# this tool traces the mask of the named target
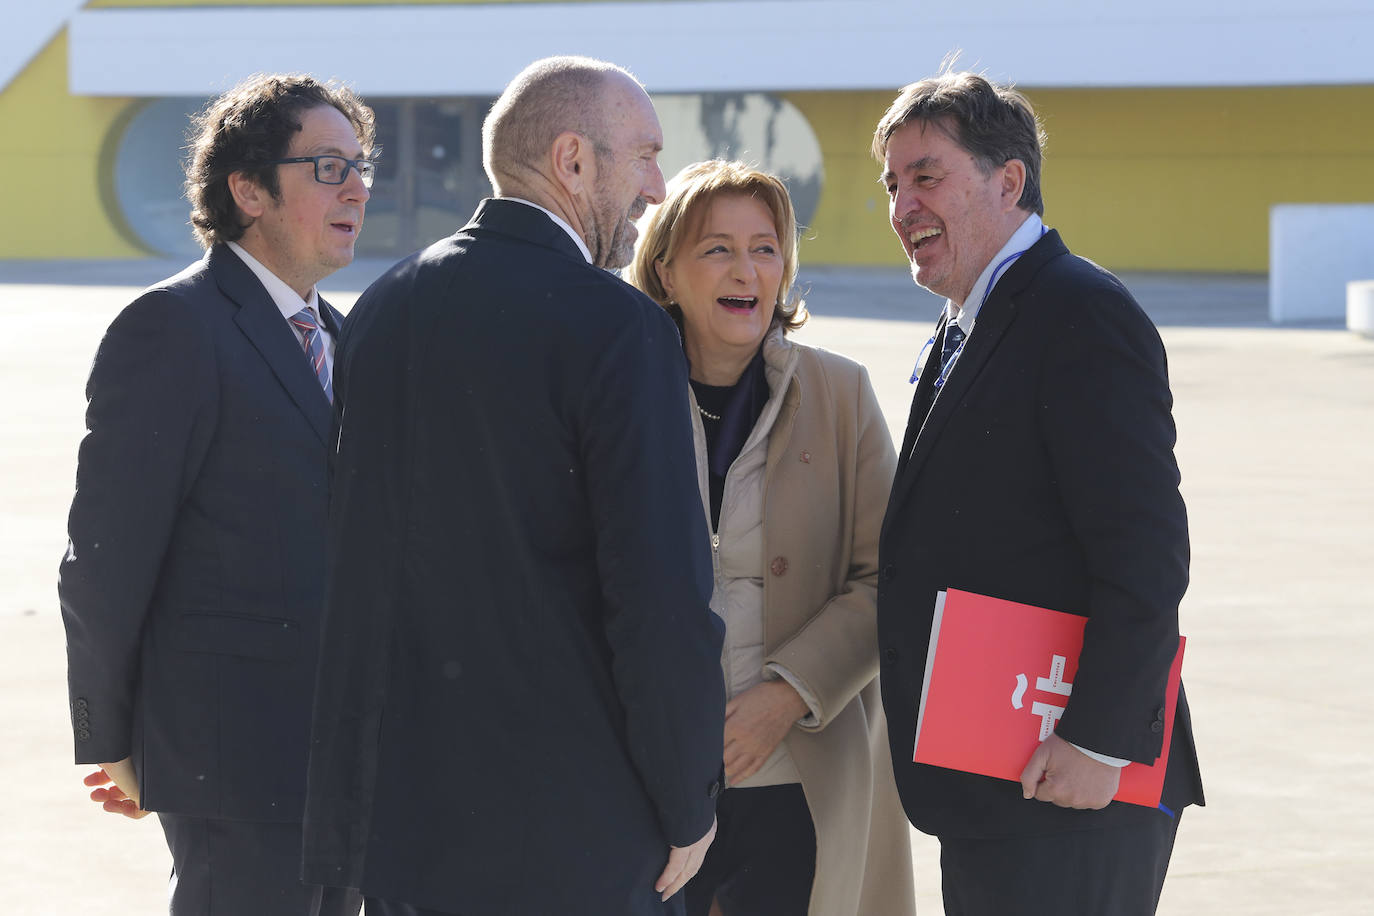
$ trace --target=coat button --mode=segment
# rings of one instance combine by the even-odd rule
[[[88,709],[88,701],[84,698],[77,698],[75,701],[75,707],[80,710]]]
[[[895,578],[896,570],[894,565],[889,563],[884,566],[881,571],[880,577],[883,582],[890,582]]]
[[[883,658],[886,664],[892,665],[896,664],[900,657],[897,649],[889,647],[883,652]]]
[[[76,735],[79,741],[84,741],[89,740],[91,736],[90,732],[84,728],[77,731]]]
[[[1160,722],[1164,722],[1166,718],[1166,711],[1164,707],[1161,707],[1157,709],[1155,717],[1156,721]]]
[[[718,780],[714,780],[708,788],[708,796],[712,799],[716,799],[722,791],[722,783]]]
[[[809,451],[804,450],[800,454],[799,458],[802,463],[810,463],[811,457]]]
[[[1164,729],[1164,723],[1158,720],[1151,723],[1151,731],[1155,733],[1161,733]]]
[[[782,576],[788,571],[788,560],[783,556],[778,556],[773,559],[770,564],[770,570],[774,576]]]

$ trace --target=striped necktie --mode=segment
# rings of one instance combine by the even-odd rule
[[[291,317],[290,322],[301,335],[304,350],[327,398],[332,403],[332,385],[324,349],[324,340],[317,320],[311,309],[307,307],[301,310]]]

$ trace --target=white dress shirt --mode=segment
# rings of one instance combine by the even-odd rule
[[[263,285],[290,328],[294,337],[303,345],[302,338],[295,325],[290,324],[290,320],[303,308],[309,308],[316,318],[323,345],[330,379],[332,374],[335,341],[320,316],[317,290],[312,287],[308,299],[303,299],[286,283],[278,277],[237,243],[231,241],[226,244],[249,268]]]
[[[534,208],[546,214],[572,238],[588,263],[592,263],[592,258],[589,248],[581,236],[563,219],[555,213],[540,205],[524,199],[513,197],[504,197],[498,199],[514,201]]]

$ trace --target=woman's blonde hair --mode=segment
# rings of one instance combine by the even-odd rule
[[[801,327],[808,317],[804,303],[792,290],[797,270],[798,229],[790,196],[782,180],[776,176],[736,161],[712,159],[687,166],[669,181],[664,202],[655,209],[642,229],[633,260],[624,273],[625,279],[659,303],[681,324],[681,308],[670,299],[653,265],[658,261],[670,264],[688,237],[699,225],[712,201],[721,196],[736,195],[752,197],[765,205],[772,215],[782,258],[783,270],[773,317],[785,332]]]

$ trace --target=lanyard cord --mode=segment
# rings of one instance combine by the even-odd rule
[[[980,312],[1003,272],[1008,269],[1010,264],[1029,250],[1028,248],[1011,253],[996,265],[993,270],[980,302]],[[934,388],[938,391],[943,385],[971,336],[971,331],[959,345],[949,359],[941,367],[941,371],[934,384]],[[909,381],[911,385],[918,381],[922,367],[922,360],[935,341],[933,334],[919,352],[917,362]],[[1048,228],[1042,225],[1040,233],[1041,238],[1048,232]]]

